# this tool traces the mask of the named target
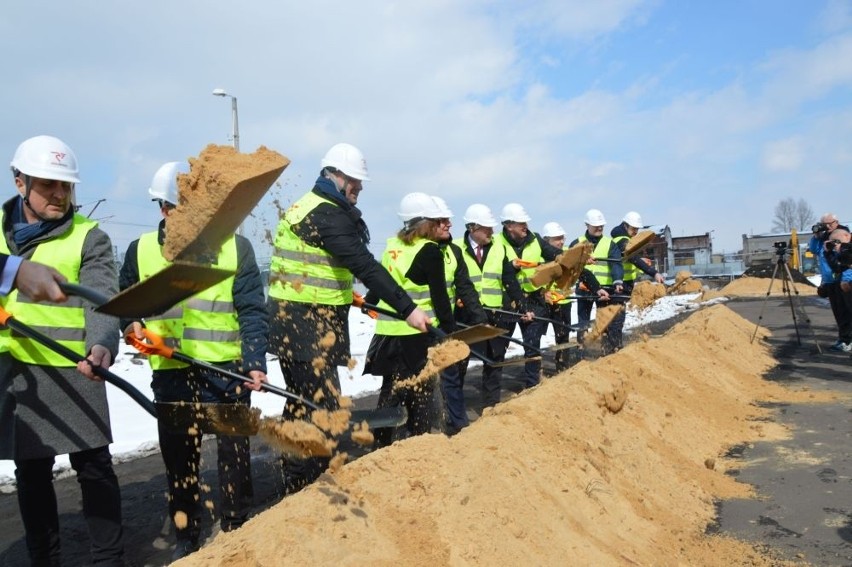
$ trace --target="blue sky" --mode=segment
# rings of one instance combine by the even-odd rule
[[[148,181],[161,163],[196,155],[209,143],[230,144],[230,104],[210,93],[217,86],[238,97],[241,150],[252,151],[263,144],[288,156],[293,162],[246,225],[260,257],[270,254],[262,235],[278,221],[273,199],[289,203],[311,187],[326,148],[341,140],[363,149],[372,177],[360,199],[377,251],[398,226],[395,207],[406,192],[424,191],[444,197],[456,214],[455,235],[463,231],[461,216],[468,205],[482,201],[498,213],[507,202],[521,202],[530,213],[534,231],[553,220],[579,236],[585,210],[599,207],[612,227],[629,210],[638,210],[647,224],[668,224],[675,236],[712,232],[716,252],[739,250],[743,234],[769,232],[775,205],[783,198],[806,198],[817,215],[831,210],[850,222],[848,191],[852,181],[852,2],[803,0],[674,1],[600,0],[363,2],[199,1],[102,2],[87,0],[63,4],[34,0],[7,5],[0,17],[0,49],[7,73],[0,99],[0,155],[11,157],[19,141],[36,134],[58,135],[73,147],[83,170],[77,198],[86,213],[98,199],[103,199],[95,214],[120,250],[159,221],[158,210],[147,198]]]

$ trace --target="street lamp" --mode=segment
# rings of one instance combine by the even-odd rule
[[[238,115],[237,98],[234,96],[227,93],[224,89],[217,88],[212,91],[213,96],[226,97],[230,97],[232,110],[232,132],[233,146],[238,153],[239,151],[239,132]]]

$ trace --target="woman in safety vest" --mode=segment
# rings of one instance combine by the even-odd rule
[[[411,193],[402,198],[398,215],[404,224],[396,236],[389,239],[382,257],[382,265],[414,301],[416,305],[431,317],[446,334],[455,330],[452,305],[449,297],[445,265],[446,257],[437,242],[449,239],[450,220],[436,201],[426,193]],[[409,435],[419,435],[430,432],[434,382],[431,377],[422,384],[394,389],[395,383],[414,377],[426,366],[428,347],[434,343],[433,335],[421,332],[408,325],[405,321],[380,314],[376,323],[376,330],[368,351],[364,372],[381,376],[383,380],[378,402],[378,408],[402,405],[408,410],[408,419],[405,428]],[[375,431],[375,446],[380,447],[388,445],[393,441],[394,431],[390,428]],[[367,303],[373,304],[377,298],[371,290],[366,297]],[[392,308],[382,300],[377,305],[386,309]]]

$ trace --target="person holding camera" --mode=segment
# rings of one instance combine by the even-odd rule
[[[831,236],[833,232],[842,229],[848,234],[848,228],[839,224],[837,217],[832,213],[826,213],[821,218],[812,228],[813,235],[808,243],[808,249],[817,259],[822,282],[818,288],[818,296],[828,299],[838,328],[838,339],[829,349],[837,351],[852,352],[852,310],[846,305],[840,285],[841,274],[829,259],[835,256],[835,243],[829,241],[838,239]]]

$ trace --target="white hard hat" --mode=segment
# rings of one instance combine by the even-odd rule
[[[399,218],[406,223],[415,219],[427,218],[432,219],[443,218],[442,211],[437,203],[430,195],[420,192],[414,192],[406,195],[401,200],[398,212]]]
[[[606,224],[605,218],[603,214],[600,210],[596,209],[590,209],[585,213],[584,223],[591,226],[602,226]]]
[[[543,227],[541,234],[541,236],[546,237],[556,237],[565,236],[566,232],[560,224],[556,222],[547,222]]]
[[[495,218],[490,208],[483,204],[474,204],[469,206],[465,212],[463,219],[466,224],[475,224],[486,227],[494,228],[499,224]]]
[[[27,139],[18,146],[10,165],[13,172],[18,171],[28,176],[44,179],[68,182],[76,184],[80,182],[79,173],[76,156],[69,146],[59,139],[52,136],[41,135]]]
[[[501,220],[505,222],[508,221],[523,223],[529,222],[531,218],[526,211],[523,206],[517,203],[509,203],[502,208],[501,215]]]
[[[321,168],[331,167],[336,169],[348,176],[363,181],[368,181],[370,180],[365,159],[361,151],[353,145],[346,143],[338,143],[330,148],[321,161]]]
[[[637,228],[642,228],[643,226],[642,220],[640,214],[634,211],[630,211],[623,217],[622,221],[632,227]]]
[[[437,206],[437,207],[441,213],[441,216],[437,218],[446,218],[448,219],[453,217],[452,210],[448,206],[446,202],[443,198],[436,196],[432,196],[432,198]]]
[[[155,174],[152,180],[148,191],[152,199],[165,201],[174,205],[179,204],[177,178],[178,174],[187,174],[191,171],[188,162],[168,162],[161,166]]]

